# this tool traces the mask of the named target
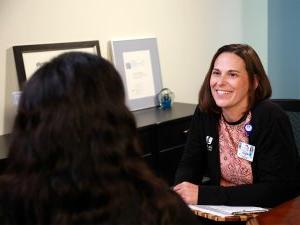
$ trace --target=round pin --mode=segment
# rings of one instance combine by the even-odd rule
[[[251,124],[246,124],[244,127],[245,130],[248,136],[249,136],[253,128]]]

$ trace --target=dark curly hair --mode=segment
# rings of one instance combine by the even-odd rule
[[[213,98],[210,88],[210,80],[212,72],[215,62],[219,55],[225,52],[233,53],[240,57],[244,61],[245,65],[249,78],[249,106],[248,110],[258,102],[262,100],[266,99],[270,97],[272,93],[272,89],[269,80],[259,57],[255,50],[250,46],[246,44],[228,44],[230,45],[225,45],[219,48],[213,57],[208,71],[206,75],[203,83],[199,92],[199,106],[203,111],[208,112],[220,113],[221,109],[217,106]],[[255,88],[255,79],[257,79],[258,84],[257,88]]]
[[[179,223],[174,220],[174,214],[178,214],[176,205],[179,201],[177,195],[170,191],[166,184],[154,175],[140,157],[135,120],[132,114],[125,105],[124,87],[120,76],[113,66],[103,58],[86,53],[73,52],[60,55],[44,65],[36,71],[25,86],[23,91],[13,129],[8,161],[9,166],[0,178],[1,198],[4,205],[1,210],[7,223],[12,224],[164,224]]]

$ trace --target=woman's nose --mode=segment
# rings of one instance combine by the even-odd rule
[[[217,82],[219,85],[221,84],[224,84],[226,82],[226,78],[224,74],[222,74],[218,77]]]

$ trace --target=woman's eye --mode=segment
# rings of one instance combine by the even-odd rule
[[[218,71],[214,71],[213,70],[212,75],[220,75],[220,72]]]
[[[229,73],[230,77],[236,77],[237,75],[237,73],[230,73],[230,75]]]

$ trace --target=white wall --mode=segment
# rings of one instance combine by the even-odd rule
[[[52,43],[93,40],[100,40],[101,55],[109,59],[108,44],[111,39],[121,38],[153,36],[157,37],[161,66],[163,86],[172,89],[175,93],[175,101],[191,103],[196,103],[199,88],[209,65],[210,60],[217,48],[224,44],[248,41],[244,33],[244,26],[252,12],[244,16],[244,7],[249,1],[243,0],[125,0],[16,0],[0,0],[0,116],[0,135],[10,132],[16,110],[11,101],[11,92],[19,89],[12,50],[12,46],[17,45]],[[258,52],[262,52],[264,58],[266,33],[257,33],[259,39],[253,47],[259,46]],[[250,25],[254,29],[259,29],[265,25],[264,21]],[[268,0],[252,0],[257,6]],[[264,17],[264,12],[259,10],[259,18]]]

